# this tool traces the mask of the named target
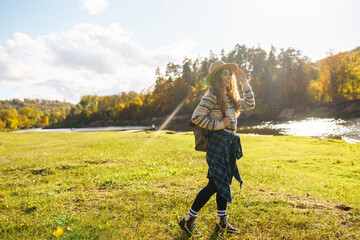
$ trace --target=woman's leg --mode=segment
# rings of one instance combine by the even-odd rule
[[[197,194],[197,195],[192,206],[183,219],[179,222],[179,226],[184,230],[190,235],[198,235],[199,233],[196,229],[195,222],[197,215],[198,211],[203,207],[210,198],[216,191],[216,188],[214,183],[211,178],[206,186]]]
[[[214,181],[210,178],[208,183],[197,195],[193,203],[190,211],[193,210],[196,215],[198,211],[207,203],[210,198],[216,191],[216,187]]]
[[[217,192],[216,199],[218,211],[217,212],[217,217],[215,231],[227,231],[228,233],[232,233],[239,234],[240,230],[232,226],[228,221],[228,217],[226,213],[227,200],[218,193]],[[234,171],[236,162],[236,158],[233,154],[231,157],[230,155],[231,172],[231,176],[233,176]]]
[[[218,193],[217,192],[216,197],[217,208],[218,210],[217,215],[226,215],[227,201],[227,200]]]

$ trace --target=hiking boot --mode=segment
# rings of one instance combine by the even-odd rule
[[[229,217],[226,215],[222,216],[217,216],[216,224],[215,229],[216,232],[221,231],[226,231],[227,233],[238,234],[240,233],[240,230],[235,228],[229,224],[229,222],[227,220]]]
[[[192,216],[187,213],[185,217],[179,222],[179,225],[188,235],[193,236],[201,235],[197,230],[196,228],[195,221],[197,217],[198,216]]]

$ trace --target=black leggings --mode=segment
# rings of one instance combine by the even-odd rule
[[[208,183],[197,195],[191,208],[195,211],[198,212],[208,201],[213,194],[217,192],[216,187],[214,181],[210,178]],[[217,193],[216,196],[217,209],[220,210],[226,210],[227,202],[227,200]]]

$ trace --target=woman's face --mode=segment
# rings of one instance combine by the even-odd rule
[[[232,77],[230,70],[228,69],[223,69],[221,75],[220,74],[223,86],[227,88],[230,87],[231,79],[231,75]]]

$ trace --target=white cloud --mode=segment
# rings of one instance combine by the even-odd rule
[[[108,5],[108,0],[79,0],[80,6],[82,9],[88,11],[88,13],[92,15],[101,13],[106,10],[109,4]]]
[[[192,53],[201,47],[199,43],[189,40],[167,45],[153,51],[145,49],[132,39],[132,33],[121,28],[120,24],[114,23],[106,27],[90,24],[79,24],[75,26],[69,32],[55,33],[38,37],[34,39],[23,33],[15,33],[14,38],[6,41],[4,46],[0,45],[0,88],[6,85],[9,89],[6,94],[0,90],[0,98],[11,98],[9,95],[12,90],[14,98],[48,98],[78,102],[80,97],[87,94],[115,94],[125,91],[133,90],[138,91],[151,86],[155,81],[155,68],[159,67],[164,70],[168,62],[182,63],[184,56],[195,57]]]

